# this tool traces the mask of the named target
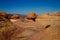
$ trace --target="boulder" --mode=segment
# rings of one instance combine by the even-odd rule
[[[30,12],[27,17],[30,18],[36,18],[37,16],[35,12]]]
[[[36,21],[35,20],[37,16],[35,12],[32,12],[28,14],[26,18],[30,20]]]
[[[7,16],[6,12],[0,12],[0,21],[7,21],[8,20],[8,16]]]
[[[5,17],[7,16],[6,12],[0,12],[0,16]]]

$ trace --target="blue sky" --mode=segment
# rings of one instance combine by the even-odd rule
[[[4,11],[8,13],[13,13],[24,14],[28,14],[30,12],[36,12],[38,14],[51,12],[56,12],[60,11],[60,0],[0,0],[0,11]]]

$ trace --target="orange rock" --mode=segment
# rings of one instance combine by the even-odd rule
[[[7,16],[6,12],[0,12],[0,16],[5,17]]]
[[[8,16],[7,16],[6,12],[0,12],[0,21],[7,21],[8,20]]]
[[[37,16],[35,12],[32,12],[28,14],[26,18],[30,20],[36,21],[35,20]]]
[[[36,18],[37,16],[35,12],[30,12],[27,17],[28,18]]]

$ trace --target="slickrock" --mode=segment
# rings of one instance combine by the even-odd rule
[[[43,14],[39,16],[38,16],[36,20],[36,22],[37,22],[44,25],[45,26],[41,26],[45,28],[46,29],[44,29],[38,33],[34,35],[33,35],[29,38],[27,39],[30,40],[60,40],[60,18],[59,20],[60,16],[58,15],[53,15]],[[56,14],[57,14],[57,13],[56,12]]]
[[[27,39],[30,40],[60,40],[60,25],[51,25],[51,26],[47,28],[42,31],[41,31],[38,33],[34,35]]]
[[[0,40],[60,40],[60,16],[59,15],[56,15],[57,13],[54,13],[54,14],[41,14],[42,15],[36,16],[36,14],[34,12],[32,12],[27,16],[28,17],[23,19],[23,22],[22,19],[18,15],[13,15],[13,16],[12,15],[10,20],[7,20],[7,21],[2,21],[2,20],[0,21]],[[32,21],[33,19],[36,19],[35,21]],[[29,18],[27,19],[27,18]],[[59,13],[58,14],[59,14]]]
[[[28,39],[28,38],[42,30],[43,30],[42,26],[44,26],[34,22],[23,22],[19,20],[15,22],[12,23],[17,26],[25,29],[22,33],[18,34],[15,36],[13,36],[15,37],[10,39],[12,40],[24,40]],[[36,26],[36,24],[37,24],[37,25]],[[18,33],[18,32],[17,31],[17,33]]]

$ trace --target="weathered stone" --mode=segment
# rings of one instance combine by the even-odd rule
[[[15,14],[10,18],[13,19],[19,19],[20,17],[16,14]]]
[[[32,13],[29,13],[27,17],[30,18],[36,18],[37,17],[35,12],[30,12]]]
[[[45,14],[41,14],[43,15],[39,15],[36,19],[36,22],[46,25],[55,24],[59,23],[57,22],[60,21],[60,16],[51,15]]]
[[[42,31],[41,31],[38,33],[34,35],[30,38],[27,39],[30,40],[60,40],[60,25],[51,25],[51,26],[46,29],[45,29]]]
[[[27,15],[27,19],[35,21],[35,20],[37,16],[35,12],[32,12]]]
[[[0,12],[0,16],[5,17],[7,16],[6,12]]]

